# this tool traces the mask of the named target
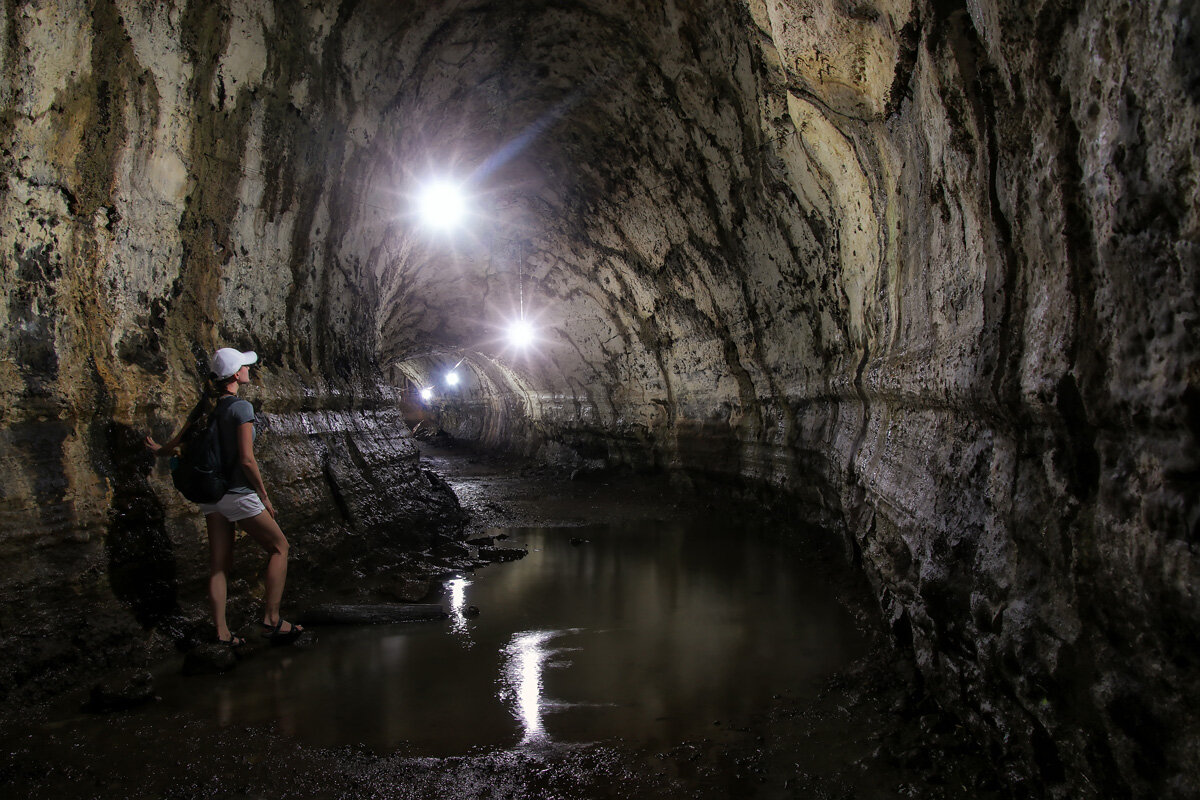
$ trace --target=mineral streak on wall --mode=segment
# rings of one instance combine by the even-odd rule
[[[31,636],[97,614],[119,642],[152,640],[175,593],[195,586],[199,524],[137,450],[139,432],[182,415],[192,397],[197,356],[220,341],[262,354],[260,398],[276,427],[264,445],[281,507],[388,528],[386,504],[362,511],[367,486],[422,480],[399,409],[464,436],[557,460],[651,465],[767,490],[811,520],[845,532],[899,644],[915,651],[927,689],[995,744],[996,761],[1033,794],[1183,797],[1200,792],[1198,533],[1200,397],[1197,339],[1200,23],[1194,3],[1177,0],[743,0],[514,0],[510,2],[72,2],[5,3],[0,17],[0,135],[6,178],[0,202],[3,356],[3,634],[28,665],[70,658],[71,640]],[[412,186],[436,173],[466,182],[473,211],[460,231],[428,232],[410,216]],[[412,392],[461,360],[463,383],[420,407]],[[534,347],[521,351],[502,341],[506,322],[523,311],[540,332]],[[148,598],[136,569],[170,577]]]

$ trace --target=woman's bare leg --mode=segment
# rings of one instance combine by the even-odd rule
[[[205,516],[208,537],[210,561],[209,595],[211,611],[219,640],[230,641],[231,635],[226,618],[228,575],[232,568],[232,558],[234,538],[234,527],[221,513],[212,513]]]
[[[265,580],[265,605],[263,623],[274,627],[280,624],[280,605],[286,577],[289,545],[282,531],[272,516],[265,511],[253,517],[241,520],[240,523],[245,531],[268,552]],[[287,633],[293,629],[302,630],[302,626],[284,622],[281,633]]]

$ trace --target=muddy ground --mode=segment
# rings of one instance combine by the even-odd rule
[[[0,733],[0,794],[5,797],[322,798],[590,798],[1006,798],[985,749],[922,697],[911,662],[884,639],[868,587],[846,564],[838,541],[797,531],[785,520],[763,518],[759,522],[779,531],[781,546],[802,547],[827,568],[835,591],[871,641],[870,653],[830,679],[814,701],[778,696],[764,713],[733,728],[714,721],[712,736],[653,751],[620,742],[484,751],[455,758],[416,758],[401,752],[381,754],[362,748],[327,749],[304,744],[270,727],[214,727],[184,714],[148,713],[154,702],[119,711],[82,711],[89,696],[87,686],[36,707],[6,709]],[[664,480],[626,475],[571,475],[507,457],[480,454],[445,444],[422,443],[423,460],[451,484],[471,518],[462,538],[474,538],[495,527],[557,526],[728,514],[743,524],[753,509],[717,504],[707,492],[702,499]],[[409,571],[432,578],[436,598],[438,573],[462,562],[428,553],[410,560]],[[359,576],[353,592],[358,598],[396,584],[385,575]],[[294,658],[303,658],[311,642],[296,648]],[[174,663],[158,665],[157,670],[180,668]]]

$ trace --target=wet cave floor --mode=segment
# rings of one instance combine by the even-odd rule
[[[866,582],[847,565],[833,536],[797,532],[795,525],[673,488],[664,478],[615,475],[569,476],[518,460],[425,441],[422,462],[446,478],[471,516],[468,537],[499,537],[497,545],[528,549],[525,559],[445,574],[438,597],[451,618],[436,622],[316,629],[312,641],[294,649],[253,647],[229,673],[184,677],[175,663],[155,669],[156,703],[105,714],[78,712],[80,699],[71,696],[4,723],[0,736],[0,791],[5,797],[502,798],[1000,798],[985,757],[960,728],[915,692],[913,665],[885,642]]]

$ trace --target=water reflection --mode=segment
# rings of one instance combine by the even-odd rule
[[[503,651],[504,659],[503,678],[504,686],[499,695],[500,699],[511,704],[514,715],[523,729],[522,746],[549,742],[541,717],[548,706],[561,704],[552,704],[544,698],[544,685],[543,674],[547,666],[568,666],[565,662],[547,663],[551,656],[565,651],[547,649],[545,644],[568,633],[577,633],[578,629],[562,631],[536,631],[516,633]]]
[[[501,691],[501,699],[515,701],[514,706],[515,715],[523,728],[524,733],[521,744],[526,745],[545,739],[545,733],[541,715],[542,673],[543,664],[548,654],[544,648],[545,643],[556,635],[552,632],[529,632],[516,635],[505,650],[507,691]]]
[[[465,646],[470,647],[474,644],[470,637],[470,627],[468,623],[466,598],[468,589],[472,582],[462,577],[457,577],[446,583],[452,632],[462,637]]]
[[[515,529],[508,535],[529,549],[528,557],[447,581],[448,623],[323,629],[317,646],[298,654],[268,649],[229,675],[187,680],[164,705],[202,705],[202,713],[219,725],[265,724],[323,746],[364,745],[382,753],[400,748],[427,755],[461,755],[475,748],[620,739],[654,747],[710,735],[716,719],[727,725],[761,712],[774,694],[804,695],[816,691],[824,678],[861,652],[862,638],[828,587],[827,563],[810,563],[744,531],[657,523],[583,529]]]

